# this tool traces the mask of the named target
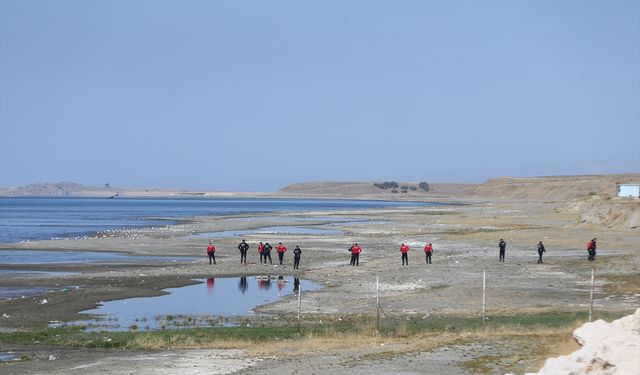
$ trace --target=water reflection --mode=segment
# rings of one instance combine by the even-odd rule
[[[306,280],[294,278],[290,276],[273,277],[273,282],[277,282],[279,288],[272,288],[272,280],[270,276],[255,276],[259,288],[248,288],[248,282],[251,277],[230,278],[220,277],[216,278],[198,279],[202,283],[176,288],[163,289],[169,294],[152,297],[140,297],[104,302],[96,309],[84,311],[83,314],[99,315],[94,319],[71,323],[67,325],[86,325],[88,330],[144,330],[231,325],[235,324],[234,318],[250,315],[256,306],[276,301],[286,295],[303,289],[307,291],[318,289],[319,285],[314,284]]]
[[[262,290],[270,290],[271,288],[271,278],[268,276],[260,276],[256,278],[257,280],[258,288]]]
[[[294,280],[294,287],[293,291],[296,295],[299,291],[300,283],[300,279],[297,277],[295,277]]]
[[[245,276],[241,276],[238,284],[238,288],[241,293],[244,294],[248,288],[247,278]]]
[[[16,358],[16,355],[10,352],[1,352],[0,355],[0,362],[4,362],[12,360]]]

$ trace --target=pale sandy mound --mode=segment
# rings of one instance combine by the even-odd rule
[[[569,355],[548,359],[537,375],[559,375],[563,374],[580,375],[594,374],[605,375],[629,375],[640,374],[640,308],[635,313],[610,323],[600,320],[591,323],[587,323],[574,331],[573,335],[575,340],[583,347]]]
[[[291,184],[280,189],[278,193],[289,194],[314,195],[321,196],[357,196],[362,195],[419,196],[437,194],[456,194],[473,185],[466,184],[446,183],[429,183],[430,188],[428,192],[418,188],[418,182],[397,182],[399,187],[395,189],[380,189],[373,184],[376,182],[308,182]],[[402,192],[404,186],[409,188],[406,194]],[[384,181],[377,181],[380,183]]]
[[[577,200],[570,202],[567,206],[568,212],[579,213],[579,219],[580,223],[601,225],[609,227],[628,228],[640,228],[640,199],[616,198],[608,200],[603,200],[596,197],[584,200]]]
[[[463,194],[472,197],[489,197],[513,199],[522,199],[562,201],[596,195],[602,197],[614,197],[617,193],[617,183],[626,183],[640,180],[640,174],[619,174],[617,175],[572,176],[537,177],[525,178],[501,178],[491,179],[480,185],[473,186],[464,190]]]
[[[280,189],[281,193],[307,194],[328,195],[350,195],[375,194],[382,192],[370,182],[308,182],[306,183],[297,183],[286,186]]]

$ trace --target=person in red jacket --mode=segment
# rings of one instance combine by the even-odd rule
[[[350,265],[353,266],[359,266],[359,256],[362,251],[362,250],[356,242],[350,249],[352,255],[351,256],[351,260]]]
[[[287,250],[287,248],[280,242],[276,248],[278,255],[279,260],[279,264],[281,265],[283,264],[283,260],[284,254]]]
[[[594,238],[587,243],[588,259],[589,261],[593,261],[595,260],[596,250],[596,243],[597,239],[595,238]]]
[[[408,267],[408,255],[409,247],[403,243],[400,248],[401,256],[402,260],[402,264],[404,267],[405,263]]]
[[[211,265],[213,261],[213,264],[216,264],[215,255],[215,247],[210,241],[208,245],[206,251],[209,258],[209,264]]]
[[[426,262],[427,264],[431,264],[431,256],[433,252],[433,248],[431,243],[429,243],[425,246],[424,250],[426,255]]]
[[[266,263],[266,257],[264,257],[263,252],[263,250],[264,246],[262,242],[259,242],[257,249],[258,253],[259,253],[260,261],[261,265],[263,262],[263,257],[264,259],[264,263]]]

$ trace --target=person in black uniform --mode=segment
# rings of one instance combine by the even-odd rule
[[[245,241],[244,238],[241,243],[238,246],[238,248],[241,254],[241,265],[242,263],[246,264],[246,257],[249,246]]]
[[[503,262],[504,263],[505,258],[506,246],[506,242],[502,239],[500,239],[499,246],[499,262]]]
[[[546,252],[545,248],[542,242],[541,240],[537,246],[537,250],[539,255],[538,264],[543,263],[542,258],[544,252]]]
[[[298,269],[299,267],[300,260],[302,251],[301,250],[299,247],[300,246],[296,246],[294,250],[294,269]]]
[[[270,253],[272,249],[272,246],[267,242],[266,242],[263,249],[264,263],[266,264],[267,257],[269,259],[269,263],[272,264],[272,259]]]

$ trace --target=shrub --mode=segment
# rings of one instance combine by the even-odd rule
[[[429,184],[426,182],[420,182],[417,187],[427,192],[430,190]]]
[[[382,183],[374,183],[374,186],[378,187],[380,189],[387,189],[392,188],[394,189],[399,187],[399,185],[394,181],[386,181]]]

